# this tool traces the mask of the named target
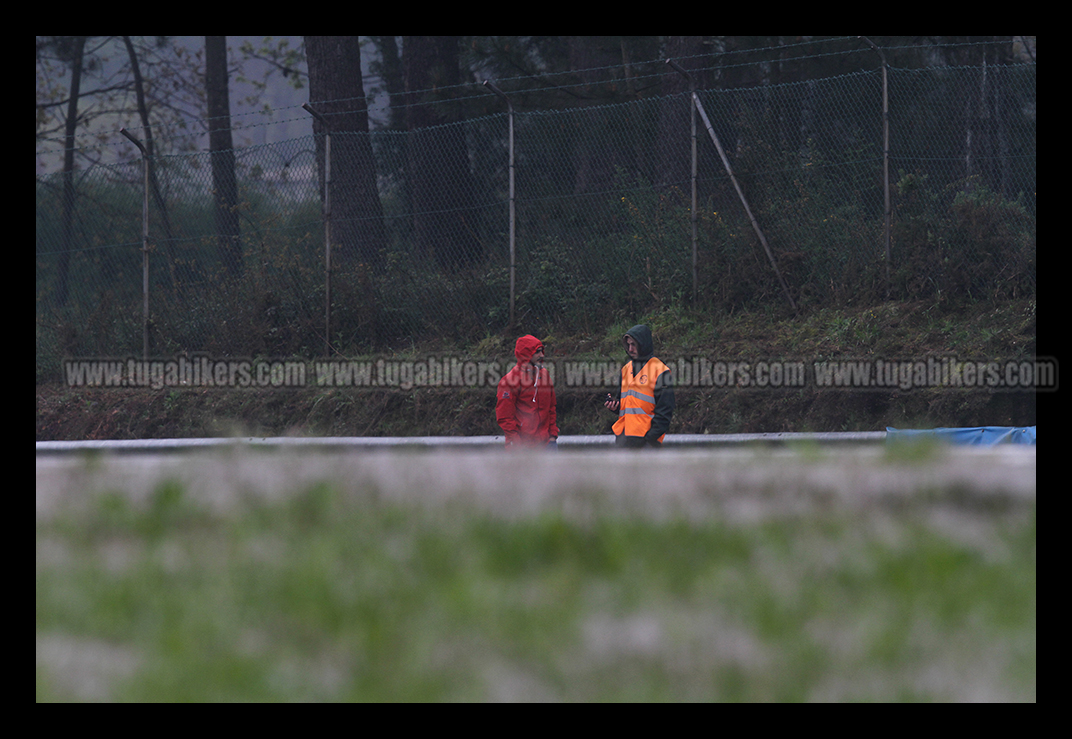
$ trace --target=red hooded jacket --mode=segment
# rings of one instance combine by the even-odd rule
[[[558,437],[555,391],[547,370],[543,368],[537,369],[529,364],[532,357],[543,346],[541,341],[530,335],[517,339],[515,350],[517,364],[499,381],[497,390],[496,419],[505,434],[506,447],[517,445],[542,445]]]

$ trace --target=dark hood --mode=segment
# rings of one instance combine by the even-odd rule
[[[630,329],[623,337],[623,345],[626,336],[631,337],[638,343],[639,355],[636,361],[645,362],[653,356],[654,352],[652,333],[647,325],[637,325]]]

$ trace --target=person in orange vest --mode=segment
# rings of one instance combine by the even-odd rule
[[[547,369],[543,367],[545,353],[542,341],[530,335],[519,337],[515,346],[516,365],[499,382],[497,388],[496,419],[505,434],[505,446],[509,448],[518,446],[556,448],[559,431],[557,424],[556,394]]]
[[[619,398],[608,396],[604,406],[620,415],[612,428],[617,446],[630,448],[661,447],[672,418],[675,404],[671,369],[655,356],[651,330],[646,325],[636,325],[622,337],[629,360],[622,369]]]

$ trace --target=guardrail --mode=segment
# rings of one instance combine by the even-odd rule
[[[463,437],[254,437],[116,440],[38,441],[36,447],[37,454],[50,454],[101,451],[120,453],[182,451],[240,446],[264,448],[366,449],[403,448],[503,448],[504,437],[500,435]],[[840,444],[867,444],[885,442],[886,431],[871,432],[814,432],[739,434],[689,434],[667,435],[664,442],[666,447],[690,447],[752,445],[780,445],[797,443]],[[569,449],[614,446],[614,437],[610,435],[578,435],[558,437],[559,448]]]

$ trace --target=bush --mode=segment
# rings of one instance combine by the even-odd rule
[[[1017,298],[1034,294],[1036,281],[1036,219],[1020,199],[1010,200],[982,185],[973,177],[936,192],[929,187],[927,176],[914,173],[902,173],[897,185],[898,199],[893,231],[894,288],[897,296],[907,299],[940,297],[955,300],[971,300]]]

